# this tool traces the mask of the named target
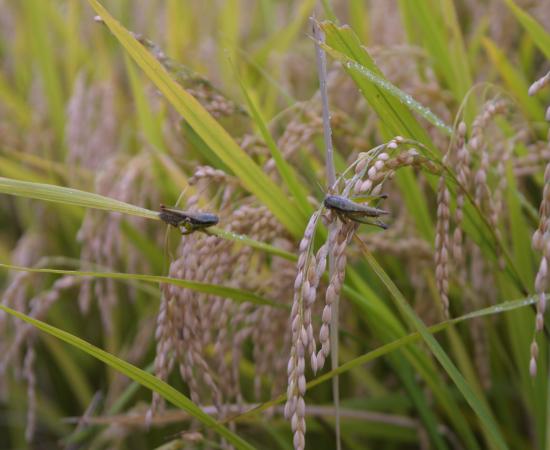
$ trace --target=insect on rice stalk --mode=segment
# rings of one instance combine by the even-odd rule
[[[325,207],[335,212],[342,221],[351,220],[355,222],[377,226],[387,230],[388,225],[378,219],[370,220],[367,218],[377,218],[383,215],[389,214],[389,212],[378,208],[358,203],[339,195],[327,195],[325,198],[323,203]],[[382,199],[387,198],[387,195],[384,194],[376,197]]]
[[[187,211],[167,207],[161,203],[160,208],[159,218],[166,223],[179,229],[183,235],[187,235],[199,230],[203,230],[209,227],[216,225],[219,221],[219,217],[215,214],[203,212]]]

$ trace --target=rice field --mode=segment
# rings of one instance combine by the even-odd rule
[[[550,279],[550,4],[549,0],[341,0],[305,1],[81,0],[0,0],[0,450],[48,449],[351,449],[525,449],[550,450],[549,324],[544,318]]]

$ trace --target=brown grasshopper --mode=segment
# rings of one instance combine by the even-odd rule
[[[187,235],[199,230],[202,230],[215,225],[220,221],[217,215],[210,213],[187,211],[167,207],[161,203],[160,208],[159,218],[166,223],[179,229],[182,235]]]
[[[342,196],[336,195],[327,195],[324,200],[324,206],[334,212],[342,221],[351,220],[360,223],[374,225],[386,229],[388,228],[387,224],[378,219],[376,219],[380,216],[389,214],[389,212],[384,210],[359,203],[357,203]],[[378,198],[387,198],[387,195],[382,195],[376,197]],[[369,220],[369,218],[376,218],[373,220]]]

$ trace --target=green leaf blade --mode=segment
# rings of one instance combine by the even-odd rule
[[[306,221],[289,211],[287,196],[236,143],[223,127],[205,110],[199,102],[170,77],[168,73],[156,59],[117,21],[95,0],[88,0],[91,6],[104,21],[113,34],[131,57],[173,106],[201,138],[232,171],[241,181],[244,187],[259,198],[285,226],[295,236],[299,236],[302,232]]]
[[[75,347],[104,363],[145,387],[159,394],[169,402],[187,412],[206,426],[225,438],[239,449],[248,450],[254,450],[252,446],[237,435],[219,423],[212,417],[205,413],[195,404],[191,400],[171,386],[149,373],[67,332],[40,321],[0,304],[1,310]]]

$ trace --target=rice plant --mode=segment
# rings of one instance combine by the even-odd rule
[[[226,449],[550,449],[550,400],[546,311],[550,258],[550,7],[549,1],[350,0],[287,2],[116,1],[0,0],[0,279],[0,448],[13,449]]]

